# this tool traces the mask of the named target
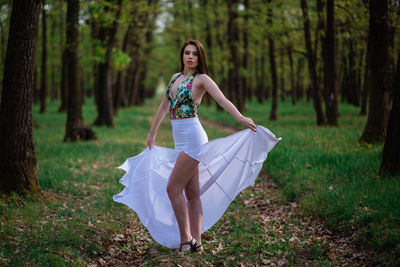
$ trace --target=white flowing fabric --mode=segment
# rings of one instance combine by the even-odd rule
[[[190,156],[199,161],[199,174],[200,190],[203,214],[202,232],[206,231],[219,220],[235,197],[244,189],[253,184],[260,171],[268,153],[282,138],[276,138],[274,134],[262,126],[257,126],[256,133],[249,129],[243,130],[226,137],[212,140],[186,153]],[[164,246],[171,248],[179,247],[180,241],[179,230],[171,204],[166,191],[166,187],[170,175],[180,151],[175,149],[153,146],[152,150],[147,148],[138,155],[127,159],[119,168],[126,172],[119,182],[126,187],[123,191],[113,196],[114,201],[125,204],[134,210],[143,224],[149,231],[154,240]]]

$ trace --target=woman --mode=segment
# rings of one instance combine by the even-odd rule
[[[185,42],[180,52],[181,72],[173,75],[155,117],[150,131],[146,139],[150,150],[157,149],[157,156],[150,157],[151,151],[146,150],[120,167],[128,172],[120,181],[128,187],[113,199],[126,204],[135,210],[154,238],[162,244],[171,247],[175,246],[174,242],[168,242],[167,238],[174,239],[173,236],[160,232],[160,228],[169,233],[174,229],[170,226],[178,226],[180,240],[179,251],[202,252],[201,233],[206,230],[220,218],[229,204],[238,193],[253,182],[259,172],[268,152],[279,140],[265,128],[261,127],[260,137],[243,131],[226,138],[217,139],[209,142],[206,134],[197,117],[197,108],[203,96],[207,92],[227,111],[239,122],[254,132],[258,129],[252,119],[243,116],[231,102],[227,100],[213,80],[208,75],[206,56],[202,44],[196,40],[190,40]],[[170,114],[175,150],[160,151],[160,147],[154,146],[156,134],[160,124],[168,110]],[[148,207],[154,211],[145,210],[138,203],[144,200],[138,197],[137,201],[127,200],[128,194],[134,198],[141,193],[127,192],[131,183],[137,190],[141,187],[135,182],[144,181],[145,192],[151,192],[143,198],[149,199]],[[166,191],[175,216],[174,220],[169,220],[169,214],[164,211],[170,209],[166,205],[163,182],[167,182]],[[206,223],[203,225],[203,211],[202,202],[207,204]],[[137,170],[144,171],[149,171],[145,175],[147,179],[140,179]],[[217,207],[211,208],[214,203],[221,203]],[[169,179],[165,180],[165,173],[169,173]],[[136,171],[131,171],[129,166],[133,166]],[[201,170],[199,176],[199,161]],[[261,144],[261,151],[257,143]],[[236,176],[231,179],[232,174]]]

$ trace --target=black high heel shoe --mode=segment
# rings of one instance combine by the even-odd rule
[[[193,243],[194,239],[193,238],[189,241],[183,242],[180,244],[179,252],[183,252],[182,250],[182,246],[187,245],[191,246],[190,247],[190,251],[193,252],[200,253],[203,251],[198,249],[203,246],[202,245],[202,244],[199,245],[198,246],[197,241]]]
[[[182,250],[182,246],[187,245],[191,246],[190,247],[190,251],[192,251],[192,247],[194,246],[193,241],[194,240],[193,237],[190,241],[182,242],[180,245],[179,252],[185,252],[183,251]]]
[[[192,253],[193,252],[201,254],[202,252],[203,251],[198,249],[203,246],[201,245],[203,244],[198,245],[197,242],[197,240],[194,244],[192,243],[188,245],[190,245],[190,249]]]

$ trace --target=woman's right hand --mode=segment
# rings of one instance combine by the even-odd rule
[[[153,134],[149,133],[147,137],[147,143],[150,149],[152,148],[155,142],[155,136]]]
[[[238,121],[243,125],[247,127],[253,131],[256,132],[256,125],[251,118],[246,117],[242,116],[244,117],[241,117]]]

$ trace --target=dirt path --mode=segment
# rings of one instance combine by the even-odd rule
[[[286,266],[290,265],[303,266],[313,266],[317,265],[332,266],[376,266],[373,253],[363,251],[353,244],[348,237],[341,237],[332,233],[324,227],[323,223],[316,218],[303,215],[297,202],[287,202],[283,201],[278,187],[268,175],[262,172],[254,186],[245,190],[245,194],[241,193],[238,197],[244,205],[257,211],[249,220],[261,224],[265,232],[260,236],[253,236],[271,246],[281,245],[290,249],[268,252],[263,252],[256,266]],[[107,254],[93,262],[87,266],[140,266],[144,264],[166,266],[210,266],[214,265],[225,266],[225,262],[208,262],[201,256],[191,256],[175,257],[171,251],[161,251],[150,244],[154,242],[136,217],[129,220],[129,225],[123,234],[113,235],[112,242],[102,244],[107,249]],[[202,123],[207,127],[216,128],[229,133],[235,132],[239,129],[202,119]],[[211,242],[205,237],[203,242],[207,250],[207,242]],[[247,266],[247,264],[238,261],[238,266]],[[223,231],[226,224],[222,223],[219,230]]]

